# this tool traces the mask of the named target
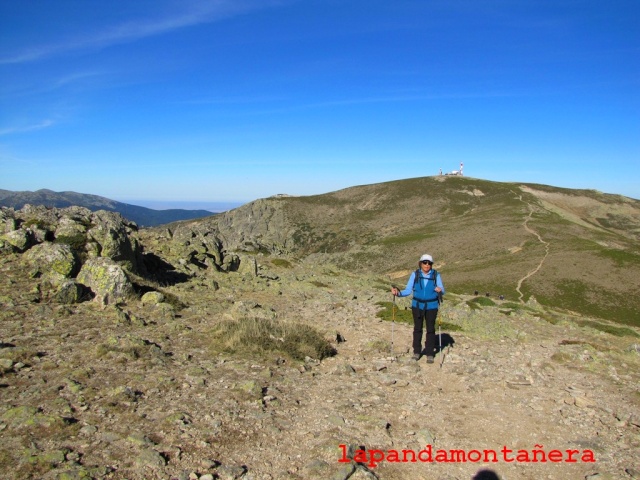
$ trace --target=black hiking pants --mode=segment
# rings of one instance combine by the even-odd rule
[[[438,312],[438,309],[433,309],[423,310],[419,308],[413,307],[412,312],[414,321],[413,340],[413,354],[422,354],[422,341],[423,323],[426,323],[426,337],[425,356],[435,356],[435,345],[436,341],[435,330],[435,323]]]

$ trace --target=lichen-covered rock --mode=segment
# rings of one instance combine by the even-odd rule
[[[92,214],[92,220],[93,227],[87,231],[87,237],[99,245],[101,257],[108,257],[123,265],[128,270],[134,272],[138,270],[138,256],[140,249],[137,239],[132,236],[133,232],[137,231],[136,224],[127,220],[118,213],[101,210]]]
[[[19,228],[19,229],[8,232],[1,236],[0,238],[12,246],[16,251],[20,252],[24,252],[31,246],[33,242],[33,238],[32,233],[28,230]]]
[[[241,274],[246,274],[252,277],[256,277],[258,274],[258,265],[255,257],[247,255],[238,255],[239,263],[237,270]]]
[[[0,228],[0,232],[9,232],[17,229],[17,223],[15,218],[13,209],[10,209],[3,207],[0,210],[0,225],[4,228]]]
[[[35,225],[30,228],[33,235],[34,240],[37,244],[53,240],[53,236],[52,232],[47,229],[40,226]]]
[[[166,461],[159,452],[151,449],[144,449],[138,456],[135,460],[135,464],[141,468],[147,467],[153,469],[161,469],[166,465]]]
[[[86,237],[87,227],[76,219],[71,217],[63,216],[56,225],[55,232],[55,237],[58,242],[70,244],[77,247],[86,243]]]
[[[160,292],[155,291],[151,291],[146,293],[142,296],[141,301],[143,305],[155,305],[160,303],[165,300],[165,295]]]
[[[81,300],[83,292],[82,287],[73,280],[69,280],[62,283],[58,289],[55,295],[55,300],[57,303],[70,305],[71,304],[79,303]]]
[[[78,261],[70,246],[66,244],[59,244],[47,242],[36,245],[24,254],[24,258],[45,278],[55,285],[61,285],[65,279],[71,278],[78,271]]]
[[[0,237],[0,254],[8,254],[13,253],[14,249],[12,245],[8,242]]]
[[[103,257],[89,258],[81,269],[77,277],[77,281],[89,288],[95,293],[97,301],[104,304],[113,304],[125,299],[133,293],[133,286],[126,273],[122,267],[112,259]]]
[[[36,408],[29,406],[18,406],[10,408],[4,412],[0,418],[14,428],[37,427],[50,427],[54,425],[58,426],[62,426],[64,423],[61,417],[53,415],[46,415]]]
[[[5,208],[0,209],[0,253],[25,252],[35,244],[44,244],[48,242],[68,245],[75,254],[82,258],[89,257],[108,257],[122,265],[127,271],[140,274],[146,273],[142,259],[142,250],[137,237],[138,226],[117,213],[103,210],[95,212],[83,207],[49,208],[42,206],[25,205],[22,209],[16,211]]]
[[[241,264],[240,258],[235,254],[225,256],[223,263],[221,267],[221,270],[229,272],[234,272],[238,270]]]
[[[13,365],[14,363],[11,359],[7,358],[0,358],[0,373],[5,373],[10,371],[13,369]]]

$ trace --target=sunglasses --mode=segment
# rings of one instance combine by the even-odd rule
[[[434,263],[427,260],[424,260],[419,263],[426,264],[432,265]]]

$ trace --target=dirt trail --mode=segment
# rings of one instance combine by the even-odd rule
[[[546,259],[549,254],[550,243],[543,240],[541,236],[534,230],[528,226],[528,223],[531,218],[533,214],[534,210],[531,204],[523,201],[521,194],[517,198],[525,203],[526,203],[529,209],[529,213],[523,223],[525,230],[533,235],[535,235],[540,242],[545,245],[545,255],[541,259],[537,267],[529,272],[523,277],[518,281],[516,289],[519,295],[519,301],[524,304],[524,295],[521,290],[522,285],[524,281],[536,274],[542,267]]]

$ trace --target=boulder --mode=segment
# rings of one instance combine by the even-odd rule
[[[99,245],[101,257],[107,257],[121,264],[128,270],[133,272],[137,271],[138,263],[137,258],[140,248],[136,239],[131,235],[137,228],[136,224],[127,220],[118,213],[101,210],[93,213],[91,219],[93,226],[87,233],[88,238],[92,240]]]
[[[8,209],[4,207],[0,211],[0,225],[4,226],[0,230],[0,232],[9,232],[17,229],[17,223],[14,214],[13,210]]]
[[[78,268],[78,261],[70,246],[66,244],[59,244],[46,242],[41,244],[36,245],[25,253],[25,259],[39,272],[54,285],[61,285],[65,279],[71,278],[76,272]]]
[[[241,263],[240,259],[237,254],[232,254],[224,257],[223,263],[220,269],[227,272],[234,272],[238,271]]]
[[[55,295],[55,302],[62,304],[72,304],[79,303],[81,300],[83,291],[81,286],[71,279],[62,283],[59,288]]]
[[[32,242],[32,235],[29,230],[21,229],[17,229],[8,232],[1,236],[0,239],[11,245],[16,251],[20,252],[24,252],[31,246]]]
[[[142,296],[141,301],[143,305],[156,305],[165,301],[165,295],[160,292],[155,291],[151,291],[146,293]]]
[[[86,237],[87,227],[73,218],[63,216],[56,225],[55,232],[55,237],[58,242],[64,243],[68,243],[71,245],[78,245],[86,243]]]
[[[238,273],[242,274],[246,274],[252,277],[257,277],[258,273],[258,265],[256,259],[252,256],[239,254],[238,257],[239,262],[237,269]]]
[[[133,293],[133,286],[126,273],[122,267],[112,259],[104,257],[89,258],[81,269],[77,277],[77,281],[83,285],[89,288],[95,293],[97,301],[104,304],[114,304],[125,299]]]

